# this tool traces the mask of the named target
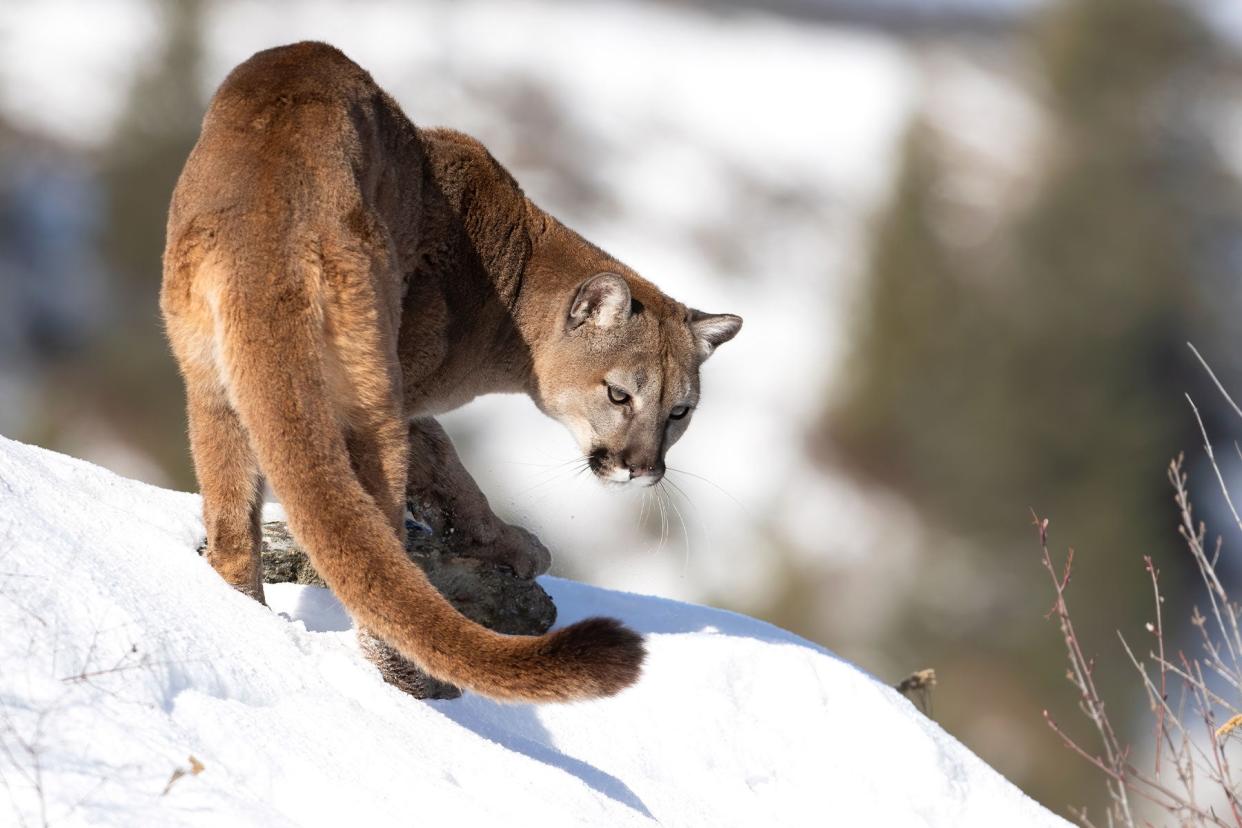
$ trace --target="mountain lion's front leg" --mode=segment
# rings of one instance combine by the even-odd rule
[[[452,443],[438,422],[429,417],[413,420],[410,427],[410,455],[407,496],[415,512],[428,521],[435,532],[446,539],[453,550],[465,556],[488,560],[509,568],[521,578],[532,578],[548,571],[551,561],[549,552],[533,534],[523,528],[506,523],[493,513],[485,496],[463,466]]]

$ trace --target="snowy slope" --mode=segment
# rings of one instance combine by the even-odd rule
[[[565,706],[501,706],[477,697],[434,703],[417,702],[386,686],[358,653],[343,612],[324,590],[284,585],[270,588],[271,611],[228,589],[193,551],[202,533],[197,497],[129,481],[86,463],[0,438],[0,824],[189,825],[383,825],[442,818],[455,824],[578,825],[1044,825],[1061,824],[892,691],[833,655],[777,628],[731,613],[547,579],[565,623],[596,612],[619,616],[650,637],[650,662],[641,684],[611,700]],[[192,755],[203,767],[165,787],[176,770],[190,771]]]

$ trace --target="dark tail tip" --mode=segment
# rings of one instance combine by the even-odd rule
[[[569,697],[580,698],[611,696],[635,683],[639,677],[646,654],[643,638],[616,619],[595,616],[550,634],[548,644],[548,653],[572,671],[574,686],[567,688]]]

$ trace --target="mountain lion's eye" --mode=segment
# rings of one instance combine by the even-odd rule
[[[685,405],[674,407],[670,412],[669,417],[673,420],[679,420],[685,417],[690,412],[690,407]]]
[[[608,385],[608,396],[611,402],[620,405],[627,404],[630,400],[630,395],[624,391],[612,385]]]

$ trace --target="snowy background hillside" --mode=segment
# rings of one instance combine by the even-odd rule
[[[572,476],[573,442],[522,398],[485,398],[445,419],[497,511],[532,527],[555,553],[553,574],[601,586],[736,610],[788,628],[892,684],[919,668],[936,668],[935,720],[1052,810],[1100,813],[1103,791],[1043,723],[1045,707],[1066,722],[1077,716],[1028,523],[1031,506],[1050,516],[1058,541],[1077,547],[1082,631],[1118,717],[1145,709],[1115,636],[1149,621],[1144,553],[1166,572],[1171,607],[1189,606],[1163,471],[1170,457],[1201,442],[1180,394],[1192,392],[1222,447],[1242,432],[1183,348],[1193,338],[1232,389],[1242,388],[1236,321],[1242,308],[1242,59],[1242,13],[1236,0],[484,0],[289,0],[278,4],[238,0],[10,0],[0,3],[0,435],[74,455],[150,485],[193,491],[180,386],[159,327],[156,300],[167,198],[210,95],[229,69],[258,49],[309,37],[334,42],[367,68],[419,124],[448,124],[479,136],[540,204],[687,303],[745,317],[744,331],[704,367],[704,406],[674,451],[666,488],[630,498]],[[1205,497],[1198,513],[1215,526],[1225,504]],[[1222,577],[1242,580],[1242,564],[1224,555]],[[1129,722],[1126,737],[1141,748],[1150,731]],[[1227,457],[1225,477],[1242,479],[1242,458]],[[0,491],[0,520],[17,508]]]
[[[197,497],[128,481],[87,463],[0,438],[0,540],[0,800],[0,825],[242,826],[388,825],[422,823],[541,825],[797,826],[801,825],[1050,826],[1064,823],[1039,807],[888,687],[822,649],[778,628],[732,613],[545,578],[564,624],[600,612],[621,618],[648,637],[650,654],[642,682],[614,699],[563,706],[499,705],[477,697],[428,704],[389,687],[360,655],[346,618],[325,589],[288,585],[269,586],[270,610],[231,590],[194,551],[203,534]]]

